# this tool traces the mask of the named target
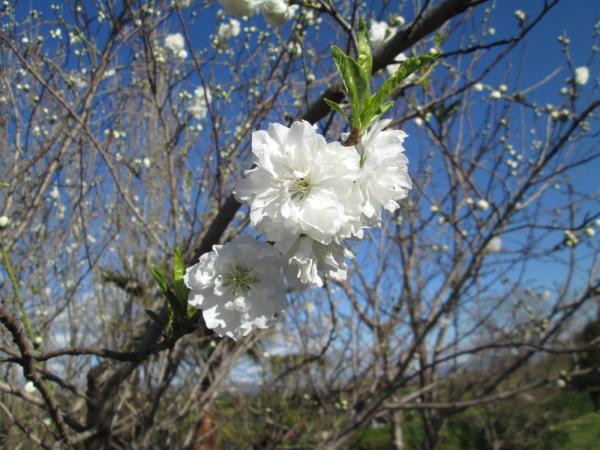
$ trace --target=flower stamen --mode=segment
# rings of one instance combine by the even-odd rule
[[[302,200],[307,197],[310,191],[311,187],[310,182],[304,178],[292,178],[289,185],[289,190],[291,194],[291,198],[294,200]]]
[[[236,265],[228,272],[223,275],[224,280],[223,285],[231,289],[232,293],[235,295],[248,292],[252,284],[256,283],[258,279],[253,273],[252,269],[240,265]]]

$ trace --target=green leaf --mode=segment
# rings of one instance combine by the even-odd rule
[[[166,295],[169,290],[169,287],[165,276],[159,269],[155,268],[151,268],[151,272],[161,291]]]
[[[332,109],[340,114],[347,120],[348,118],[346,113],[339,104],[330,100],[326,98],[323,98],[324,102]]]
[[[176,247],[174,254],[174,262],[173,277],[175,293],[181,305],[187,305],[188,289],[186,286],[183,279],[185,274],[185,264],[180,249]]]
[[[334,61],[342,79],[346,93],[349,98],[352,111],[351,124],[352,128],[360,128],[360,122],[362,115],[362,111],[366,106],[365,102],[368,95],[370,95],[369,90],[369,83],[368,78],[365,78],[357,62],[347,55],[340,49],[336,46],[332,46],[332,53]]]
[[[367,29],[361,17],[359,23],[358,46],[358,64],[363,74],[363,77],[368,80],[370,79],[372,71],[372,53],[368,42],[367,33]]]
[[[185,302],[181,302],[179,298],[173,291],[169,290],[166,294],[166,297],[169,305],[175,314],[175,316],[183,318],[187,317],[187,298]]]
[[[376,114],[379,108],[384,102],[401,84],[408,76],[436,59],[438,55],[423,55],[425,56],[413,57],[402,62],[398,70],[382,84],[378,92],[370,99],[369,106],[365,112],[365,118],[368,122],[372,115]]]
[[[368,120],[368,123],[364,126],[368,127],[369,126],[378,120],[393,106],[394,102],[395,101],[389,101],[380,105],[379,107]]]
[[[188,318],[192,320],[196,318],[199,315],[200,311],[200,310],[190,305],[188,305],[187,308],[187,314]]]
[[[183,279],[185,272],[185,264],[180,249],[176,248],[174,252],[174,265],[173,280],[176,282]]]
[[[145,309],[146,314],[150,317],[149,318],[159,326],[162,327],[163,325],[161,320],[159,316],[153,311],[149,309]]]

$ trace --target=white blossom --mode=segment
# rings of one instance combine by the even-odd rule
[[[391,27],[385,22],[379,22],[375,20],[371,20],[369,29],[367,37],[370,45],[374,52],[378,50],[393,36],[395,32],[395,28]]]
[[[282,267],[278,252],[268,243],[260,242],[246,235],[223,245],[215,245],[212,251],[201,256],[198,263],[187,269],[184,279],[186,286],[190,289],[188,301],[191,306],[201,309],[206,326],[221,336],[227,335],[235,340],[247,335],[255,328],[264,329],[271,325],[275,319],[275,315],[283,311],[287,305]]]
[[[518,21],[522,22],[524,21],[526,17],[526,13],[523,11],[519,9],[517,9],[514,14]]]
[[[493,236],[487,244],[484,250],[484,252],[489,253],[496,253],[500,251],[501,251],[502,246],[502,242],[500,237],[498,236]]]
[[[268,129],[254,132],[252,136],[252,151],[256,158],[256,167],[246,172],[246,177],[238,185],[235,196],[241,201],[248,201],[250,205],[250,217],[252,224],[283,252],[287,252],[292,244],[288,237],[306,235],[323,244],[348,237],[355,231],[354,224],[360,220],[360,195],[355,182],[358,178],[359,156],[352,147],[343,147],[339,142],[327,143],[324,137],[318,134],[313,126],[305,121],[296,121],[289,128],[280,124],[271,124]]]
[[[187,109],[190,114],[197,120],[202,120],[206,118],[208,111],[208,103],[212,102],[212,97],[210,89],[206,89],[202,85],[194,90],[194,95]]]
[[[298,5],[291,5],[285,0],[262,0],[259,6],[261,12],[266,22],[270,25],[275,26],[279,26],[290,20],[295,14],[298,8]]]
[[[256,0],[219,0],[225,11],[230,14],[239,17],[252,16],[259,2]]]
[[[568,247],[572,247],[578,244],[579,240],[577,236],[573,231],[569,230],[565,230],[564,233],[565,243]]]
[[[218,28],[217,33],[216,41],[218,46],[226,45],[230,38],[238,36],[240,32],[241,27],[239,21],[235,19],[231,19],[228,23],[221,23]]]
[[[56,200],[60,198],[60,192],[57,186],[55,185],[54,185],[49,195],[52,199]]]
[[[589,75],[590,75],[588,67],[584,66],[580,66],[582,67],[577,67],[575,70],[575,74],[574,78],[575,84],[582,86],[586,84],[589,80]]]
[[[394,18],[394,24],[401,27],[402,26],[406,23],[406,21],[404,17],[399,15]]]
[[[475,204],[476,208],[480,210],[485,211],[490,207],[489,203],[484,199],[479,199]]]
[[[5,215],[1,215],[3,216],[0,216],[0,229],[8,227],[10,225],[11,221],[9,217]]]
[[[179,33],[174,33],[176,34],[171,34],[165,37],[164,46],[179,58],[184,60],[187,56],[187,52],[185,49],[185,41],[183,35]]]
[[[36,392],[36,388],[33,382],[32,381],[28,381],[24,386],[24,391],[29,394],[34,394],[32,393]]]
[[[326,274],[330,278],[340,281],[346,280],[348,267],[345,262],[345,258],[354,256],[341,244],[332,241],[329,245],[324,245],[314,240],[307,236],[300,236],[294,240],[292,245],[288,251],[283,256],[284,261],[287,261],[286,276],[293,288],[301,289],[309,285],[320,287],[323,285],[323,281],[322,274]]]
[[[395,211],[399,206],[398,201],[406,198],[412,186],[411,180],[408,174],[408,160],[404,154],[403,142],[407,135],[403,130],[385,130],[392,120],[387,119],[375,123],[361,138],[357,146],[357,150],[360,156],[361,174],[359,184],[363,199],[361,210],[369,223],[379,220],[381,207],[391,212]]]

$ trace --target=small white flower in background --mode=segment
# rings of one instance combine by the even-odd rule
[[[501,84],[498,89],[499,89],[500,92],[506,92],[508,90],[508,86],[504,84]]]
[[[62,32],[60,28],[56,28],[56,29],[50,31],[50,34],[52,38],[57,39],[61,39],[62,35]]]
[[[116,72],[114,68],[112,68],[105,71],[102,77],[102,79],[107,79],[111,77],[115,76]]]
[[[479,199],[475,204],[476,208],[483,211],[485,211],[490,208],[488,207],[490,206],[488,202],[484,199]]]
[[[300,43],[298,42],[289,42],[287,46],[287,51],[291,53],[294,57],[299,58],[302,54],[302,47]]]
[[[493,27],[490,27],[488,30],[488,34],[491,35],[495,35],[496,31],[497,30]]]
[[[52,189],[49,195],[50,195],[51,198],[55,200],[59,199],[60,195],[60,192],[57,186],[55,184]]]
[[[411,180],[408,174],[408,160],[404,154],[403,142],[407,135],[403,130],[385,130],[392,120],[386,119],[375,123],[361,138],[356,147],[361,159],[361,176],[359,182],[360,189],[363,196],[362,212],[367,219],[367,223],[376,223],[380,218],[382,207],[393,213],[399,206],[398,201],[406,198],[412,186]]]
[[[202,120],[206,118],[208,112],[208,108],[207,104],[212,101],[211,91],[201,86],[195,89],[193,98],[188,106],[187,110],[194,118],[198,120]]]
[[[9,226],[11,222],[10,218],[5,215],[1,216],[0,217],[0,229],[3,228],[5,228]]]
[[[265,20],[269,25],[276,26],[280,26],[291,19],[295,14],[298,8],[297,4],[290,6],[288,2],[284,0],[262,0],[259,5],[259,8]]]
[[[385,22],[379,22],[375,20],[371,20],[369,29],[367,37],[370,45],[374,53],[378,50],[393,36],[395,32],[395,28],[391,27]]]
[[[589,226],[584,229],[585,234],[591,237],[595,236],[596,232],[596,230],[590,226]]]
[[[394,20],[394,24],[401,27],[402,26],[406,23],[406,21],[404,17],[399,15]]]
[[[501,251],[502,246],[502,242],[500,237],[498,236],[493,236],[487,244],[484,250],[485,253],[496,253]]]
[[[239,201],[247,201],[250,205],[250,217],[252,224],[283,252],[288,251],[291,244],[289,236],[306,235],[327,246],[335,238],[342,239],[350,236],[354,230],[353,225],[360,220],[360,195],[354,182],[358,179],[359,155],[351,148],[343,147],[339,142],[327,143],[324,137],[318,134],[313,126],[305,121],[296,121],[289,128],[280,124],[271,124],[267,130],[256,131],[252,135],[252,150],[256,159],[256,167],[246,172],[246,177],[237,185],[236,196]]]
[[[36,336],[34,339],[34,344],[38,346],[42,345],[43,343],[43,338],[40,336]]]
[[[479,92],[483,90],[484,88],[483,84],[478,82],[479,83],[474,84],[473,86],[474,90]]]
[[[187,56],[187,52],[185,49],[185,41],[183,35],[179,33],[174,33],[176,34],[171,34],[165,37],[164,46],[180,59],[185,59]]]
[[[259,1],[255,0],[219,0],[219,2],[227,13],[238,17],[242,17],[246,16],[248,17],[252,16],[255,10],[259,3]]]
[[[422,118],[420,117],[416,117],[414,120],[415,125],[419,126],[417,127],[422,127],[424,124],[424,122]]]
[[[215,245],[212,251],[201,256],[198,263],[186,270],[184,282],[190,290],[188,300],[190,305],[201,310],[207,327],[214,330],[219,335],[238,339],[249,334],[254,328],[261,329],[269,327],[275,321],[275,315],[283,311],[287,306],[281,260],[276,249],[265,242],[260,242],[246,235],[223,245]]]
[[[148,158],[144,158],[142,162],[145,168],[148,169],[151,167],[151,160]]]
[[[523,11],[519,9],[517,9],[514,14],[518,21],[522,22],[524,21],[526,17],[526,13]]]
[[[582,67],[577,67],[575,70],[575,74],[574,78],[575,84],[582,86],[586,84],[589,80],[589,75],[590,75],[588,67],[584,66],[580,66]]]
[[[579,243],[579,239],[578,238],[574,232],[570,230],[565,230],[564,233],[565,243],[568,247],[572,247],[578,244]]]
[[[490,94],[490,98],[495,99],[500,99],[502,98],[502,94],[500,90],[493,90]]]
[[[217,33],[216,41],[218,46],[226,45],[230,38],[235,37],[239,35],[241,28],[240,23],[237,19],[232,19],[227,23],[221,23],[218,28]]]
[[[29,394],[31,394],[35,392],[36,390],[36,388],[33,382],[32,381],[28,381],[24,386],[24,391]]]

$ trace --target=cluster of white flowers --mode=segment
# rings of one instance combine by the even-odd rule
[[[186,59],[188,54],[185,48],[185,41],[183,35],[179,33],[171,34],[165,37],[164,46],[171,52],[178,58],[182,60]]]
[[[212,101],[212,97],[210,89],[206,89],[202,86],[195,89],[193,98],[191,100],[187,108],[188,112],[197,120],[204,120],[208,112],[208,104]]]
[[[268,130],[255,132],[252,137],[253,152],[256,158],[256,167],[246,172],[247,177],[239,183],[236,193],[238,200],[249,202],[251,223],[280,251],[291,267],[288,272],[293,282],[316,286],[323,285],[322,273],[339,280],[346,276],[344,256],[349,254],[342,242],[351,237],[362,238],[364,228],[379,224],[382,208],[393,211],[400,207],[396,201],[405,197],[412,185],[407,171],[407,161],[402,144],[406,134],[398,130],[384,130],[390,120],[374,124],[355,146],[346,147],[338,142],[329,143],[306,121],[295,122],[289,128],[280,124],[272,124]]]
[[[231,19],[228,23],[221,23],[217,30],[217,34],[214,42],[217,47],[225,46],[229,42],[230,38],[235,37],[239,35],[241,30],[241,26],[239,21],[235,19]]]
[[[398,201],[406,197],[411,186],[403,144],[406,134],[399,130],[386,130],[390,120],[377,121],[354,145],[343,146],[340,142],[327,142],[314,126],[305,121],[294,122],[290,127],[273,123],[267,129],[254,132],[252,136],[252,150],[255,157],[255,167],[246,172],[246,176],[238,185],[235,193],[237,200],[249,202],[251,222],[270,244],[246,236],[222,246],[215,246],[212,252],[203,255],[198,263],[187,270],[185,281],[190,290],[189,301],[191,305],[202,309],[206,324],[220,335],[226,335],[236,339],[249,333],[252,328],[264,328],[270,324],[274,315],[285,308],[284,277],[293,288],[302,289],[312,286],[322,286],[326,277],[344,281],[348,268],[344,259],[352,256],[343,241],[352,238],[362,238],[364,229],[380,225],[382,208],[392,212],[399,208]]]
[[[225,11],[230,14],[239,17],[250,17],[257,11],[261,13],[265,21],[272,26],[281,26],[286,22],[293,18],[298,9],[298,5],[290,5],[287,0],[219,0]]]

